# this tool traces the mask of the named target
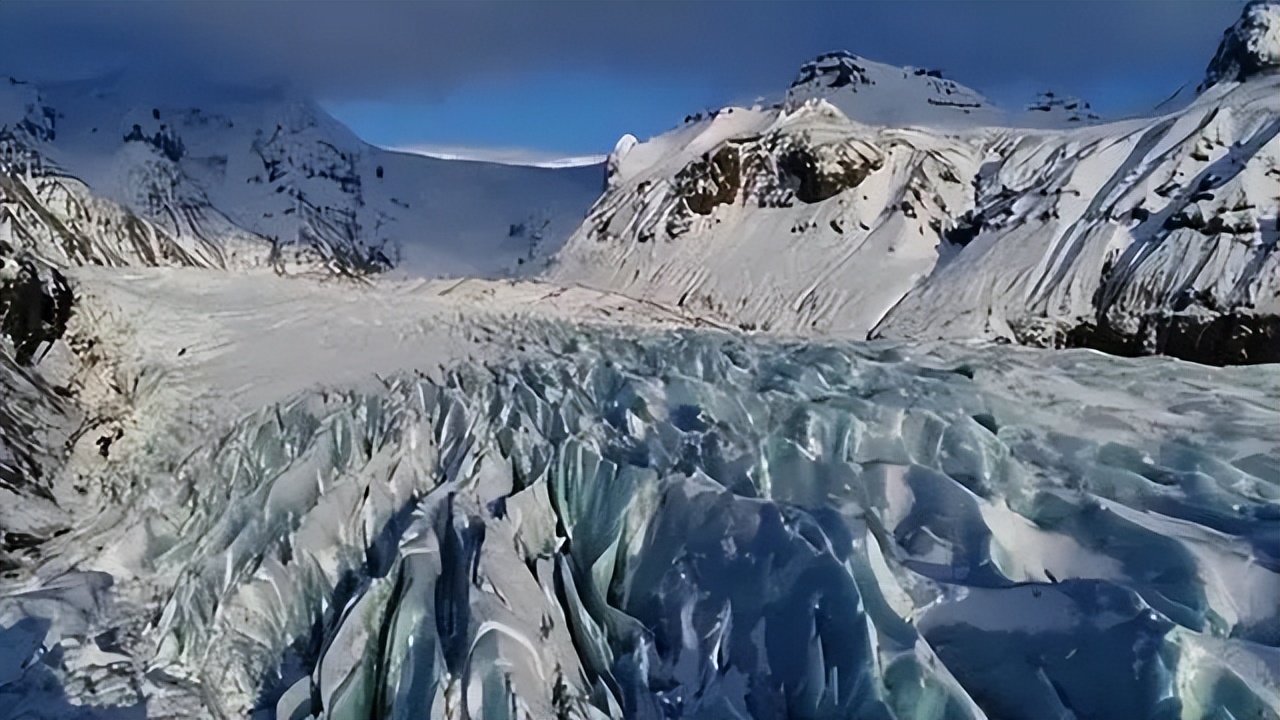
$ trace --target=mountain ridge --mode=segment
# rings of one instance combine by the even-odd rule
[[[12,80],[0,97],[0,121],[24,136],[28,149],[101,195],[152,221],[211,237],[239,232],[266,241],[275,257],[288,252],[294,261],[312,260],[371,273],[397,268],[411,275],[524,275],[523,264],[549,253],[575,226],[599,190],[601,168],[588,166],[559,170],[424,158],[367,145],[312,101],[278,90],[211,89],[209,103],[193,104],[200,91],[188,89],[174,105],[150,100],[142,89],[119,77],[35,87]],[[519,225],[539,227],[539,238],[521,237],[510,229]],[[220,216],[213,227],[204,228],[194,215]]]
[[[1267,41],[1280,31],[1274,3],[1254,3],[1228,32],[1206,75],[1240,52],[1257,55],[1248,72],[1210,85],[1186,106],[1151,117],[1098,123],[1080,102],[1043,97],[1026,115],[1055,111],[1057,127],[1002,123],[981,95],[928,74],[874,64],[847,53],[829,53],[804,66],[786,101],[771,108],[728,108],[641,144],[625,142],[610,156],[610,186],[546,274],[551,281],[615,289],[661,303],[697,308],[720,322],[793,334],[1015,342],[1044,346],[1085,346],[1123,354],[1165,353],[1213,364],[1280,361],[1280,258],[1275,251],[1280,80]],[[947,92],[966,101],[940,105]]]

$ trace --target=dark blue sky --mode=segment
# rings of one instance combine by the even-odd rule
[[[0,72],[38,81],[88,77],[127,67],[178,83],[194,77],[234,83],[286,83],[316,97],[366,140],[384,145],[518,148],[554,155],[605,152],[624,131],[645,137],[662,131],[696,110],[783,92],[801,63],[820,52],[842,48],[884,63],[936,68],[1007,106],[1021,105],[1040,89],[1079,95],[1110,116],[1142,111],[1201,75],[1223,31],[1240,13],[1240,0],[1103,0],[835,2],[393,2],[32,3],[0,1]]]

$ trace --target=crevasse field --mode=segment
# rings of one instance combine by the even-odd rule
[[[239,507],[269,507],[240,549],[218,541],[189,548],[207,569],[184,583],[174,622],[215,634],[251,657],[288,639],[311,675],[284,674],[277,717],[304,715],[317,697],[331,717],[425,717],[424,703],[485,717],[613,714],[628,717],[1209,717],[1265,717],[1274,707],[1280,633],[1280,467],[1264,428],[1277,426],[1276,378],[1233,375],[1230,389],[1206,393],[1204,371],[1076,354],[1051,359],[1032,352],[951,353],[947,363],[917,362],[895,347],[758,344],[704,333],[637,340],[562,331],[552,334],[558,357],[454,374],[443,385],[399,377],[379,393],[300,399],[263,413],[236,431],[236,461],[210,455],[215,474],[267,479],[206,516],[213,531],[245,522]],[[331,560],[289,531],[312,522],[370,545],[346,558],[337,584],[316,581]],[[263,629],[235,631],[210,622],[208,599],[281,598],[248,617]],[[296,593],[334,596],[325,618],[298,617],[285,598]],[[271,569],[254,582],[240,568],[260,564]],[[293,554],[294,568],[261,560]],[[369,518],[383,519],[380,537],[369,534]],[[567,689],[579,683],[594,705]],[[415,498],[411,512],[395,496]],[[228,672],[215,658],[208,672]]]
[[[1124,360],[1091,352],[753,340],[714,331],[628,334],[540,322],[520,330],[525,352],[449,370],[436,379],[400,371],[368,383],[297,393],[237,420],[198,447],[178,447],[164,434],[151,440],[152,468],[139,467],[120,498],[146,539],[125,564],[148,569],[148,582],[114,590],[118,601],[146,604],[150,712],[178,714],[192,692],[215,715],[287,718],[546,717],[1072,718],[1275,717],[1280,652],[1280,462],[1271,430],[1280,425],[1280,374],[1269,368],[1211,369],[1159,358]],[[43,716],[63,694],[92,684],[127,703],[129,664],[100,637],[74,673],[10,661],[3,677],[46,692],[27,695],[10,717]],[[45,607],[66,635],[122,612],[106,605],[108,578],[88,572],[58,586],[0,601],[4,618]],[[35,632],[28,620],[4,633]]]

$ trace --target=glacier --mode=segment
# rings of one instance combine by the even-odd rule
[[[1280,374],[1260,368],[1211,369],[1157,358],[1119,360],[1094,353],[869,343],[785,343],[710,331],[633,333],[538,322],[536,350],[431,377],[402,371],[370,384],[302,392],[242,417],[176,458],[162,436],[118,501],[147,526],[129,562],[148,573],[111,590],[108,574],[66,571],[62,585],[0,598],[0,624],[19,634],[37,617],[51,628],[31,646],[54,648],[10,664],[0,694],[60,683],[98,704],[131,707],[150,699],[147,716],[294,718],[437,717],[768,717],[999,718],[1275,717],[1280,704],[1280,459],[1271,430],[1280,425]],[[66,717],[56,705],[26,704],[0,717]],[[120,637],[104,651],[95,638]]]
[[[1083,100],[1045,93],[1014,114],[934,70],[890,67],[839,51],[812,60],[777,103],[720,110],[645,142],[626,134],[601,168],[526,168],[407,156],[365,145],[310,101],[275,92],[161,100],[134,95],[125,78],[37,87],[0,82],[0,720],[483,718],[702,718],[1280,719],[1280,366],[1276,360],[1280,4],[1251,1],[1225,36],[1194,96],[1176,96],[1151,117],[1104,122]]]

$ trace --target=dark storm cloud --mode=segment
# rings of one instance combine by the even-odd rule
[[[1239,14],[1240,2],[891,2],[812,3],[800,2],[559,2],[523,3],[313,2],[31,3],[0,0],[0,72],[37,80],[93,76],[128,65],[161,74],[196,74],[220,81],[292,84],[334,101],[408,96],[427,100],[469,83],[579,70],[629,77],[694,79],[720,89],[728,100],[783,88],[800,62],[824,50],[845,48],[875,60],[944,69],[948,75],[983,90],[1052,87],[1073,93],[1114,84],[1194,80],[1211,55],[1221,32]]]

